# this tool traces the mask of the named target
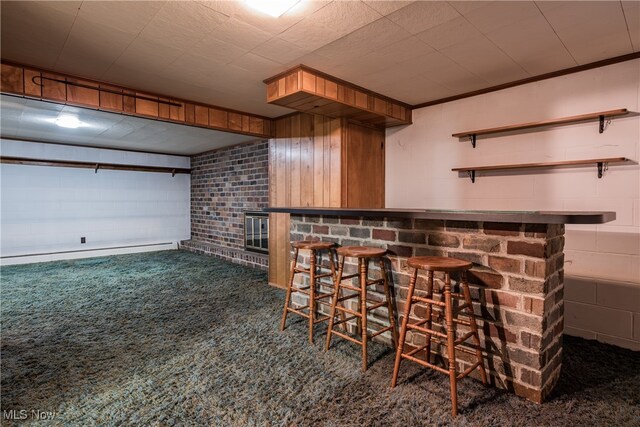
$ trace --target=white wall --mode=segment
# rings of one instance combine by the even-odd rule
[[[567,226],[565,253],[565,331],[569,333],[640,350],[640,167],[640,119],[637,114],[613,120],[603,134],[599,134],[597,121],[478,139],[477,148],[450,136],[457,132],[621,108],[626,108],[636,113],[640,112],[640,60],[635,60],[420,109],[413,112],[414,125],[387,130],[386,187],[386,207],[529,210],[593,210],[616,211],[617,220],[604,225]],[[475,185],[467,177],[451,171],[452,167],[568,160],[621,156],[631,158],[633,163],[622,165],[612,164],[602,179],[598,179],[595,166],[589,167],[518,171],[507,173],[478,174]]]
[[[109,252],[86,252],[90,250],[128,246],[153,245],[176,242],[190,237],[190,175],[176,174],[124,171],[116,171],[67,168],[2,164],[0,168],[0,255],[3,264],[113,253]],[[0,148],[1,155],[45,159],[84,161],[189,168],[190,157],[152,154],[93,148],[1,140]],[[15,256],[81,251],[77,254],[67,253],[56,256],[17,258]],[[86,244],[80,244],[80,237],[86,237]],[[140,251],[139,247],[129,251]]]

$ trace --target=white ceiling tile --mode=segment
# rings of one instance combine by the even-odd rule
[[[287,64],[292,62],[310,52],[310,50],[304,49],[299,47],[294,44],[279,38],[280,37],[274,37],[252,50],[253,53],[281,64]]]
[[[75,21],[56,65],[66,70],[71,70],[76,66],[84,72],[75,72],[82,75],[92,70],[90,76],[94,73],[104,73],[123,52],[131,42],[135,39],[135,35],[96,23],[89,21],[79,15]],[[104,67],[101,71],[96,66]]]
[[[245,49],[249,51],[253,49],[271,38],[270,34],[244,22],[232,17],[219,25],[215,26],[210,35],[223,42],[231,44]]]
[[[435,52],[426,56],[421,59],[420,69],[422,74],[431,81],[436,83],[451,90],[455,93],[461,93],[470,91],[488,85],[487,81],[460,66],[440,52]]]
[[[313,13],[310,17],[306,18],[305,21],[311,21],[316,24],[332,29],[341,35],[345,35],[361,27],[379,19],[382,15],[368,7],[363,3],[359,1],[335,1]]]
[[[569,53],[546,20],[542,15],[538,14],[529,18],[517,21],[511,24],[486,33],[486,37],[490,40],[530,74],[535,75],[546,73],[554,69],[568,68],[577,65]]]
[[[208,66],[215,68],[217,63],[225,64],[234,60],[247,53],[248,50],[229,43],[224,42],[220,40],[213,35],[209,35],[192,47],[187,55],[194,55],[200,57],[201,64],[201,68],[205,68]]]
[[[142,1],[128,2],[126,8],[120,7],[114,7],[113,1],[83,1],[80,9],[79,16],[91,22],[106,26],[136,35],[147,25],[163,6],[167,2],[161,1]],[[53,3],[63,3],[61,2],[50,2]]]
[[[540,12],[533,1],[501,1],[488,3],[481,7],[463,13],[464,17],[481,32],[486,33],[525,19],[540,15]]]
[[[456,9],[459,13],[463,15],[472,11],[479,8],[485,7],[493,2],[489,1],[469,0],[471,1],[449,1],[450,5]]]
[[[387,0],[383,1],[373,0],[365,0],[364,3],[375,10],[379,13],[384,16],[388,15],[402,8],[414,3],[414,1],[397,1]]]
[[[310,26],[303,21],[293,26],[282,33],[278,37],[299,47],[306,50],[313,51],[341,37],[340,35],[331,29],[318,25]]]
[[[377,54],[381,61],[389,62],[391,66],[401,63],[415,57],[423,56],[434,51],[434,49],[416,37],[411,37],[387,46],[381,49],[377,49],[375,53]]]
[[[314,53],[330,58],[338,57],[347,58],[362,56],[368,52],[380,50],[390,45],[411,37],[411,34],[398,25],[384,18],[381,18],[356,30],[351,33],[320,48]]]
[[[576,61],[581,64],[620,55],[633,49],[626,26],[625,17],[620,2],[595,1],[591,2],[570,2],[552,7],[544,2],[537,3],[546,18]]]
[[[417,34],[425,30],[439,25],[460,16],[458,12],[446,2],[438,1],[418,1],[389,15],[388,18],[413,34]]]
[[[227,16],[199,4],[192,4],[185,2],[170,1],[165,4],[139,35],[149,41],[154,41],[166,46],[178,49],[187,50],[213,31],[217,30],[230,20]]]
[[[426,30],[415,35],[420,39],[435,49],[439,50],[449,46],[465,42],[482,36],[482,34],[472,25],[464,17],[460,16],[435,27]]]
[[[485,80],[493,85],[518,80],[530,76],[510,58],[487,39],[483,37],[470,41],[445,48],[441,52],[449,58],[469,71]]]
[[[160,69],[165,67],[172,63],[182,55],[182,50],[167,46],[140,38],[138,38],[130,44],[120,57],[117,59],[116,64],[133,69]]]
[[[388,91],[390,92],[394,92],[398,91],[407,102],[411,104],[418,104],[424,102],[425,99],[436,99],[443,98],[450,95],[451,90],[439,84],[434,82],[425,76],[415,76],[411,78],[413,88],[409,88],[405,85],[398,85],[398,87],[389,86]]]
[[[638,50],[638,1],[614,2],[445,2],[323,1],[303,0],[279,18],[272,18],[248,8],[244,1],[147,2],[2,2],[1,46],[3,59],[74,74],[153,92],[275,116],[291,110],[265,103],[265,88],[261,80],[270,73],[302,63],[361,85],[384,89],[386,95],[406,101],[417,97],[412,80],[419,79],[423,88],[434,87],[426,96],[450,96],[461,92],[539,74]],[[542,11],[561,41],[545,26],[538,8]],[[490,37],[485,37],[476,26]]]
[[[220,1],[202,1],[201,3],[205,6],[262,30],[272,35],[276,35],[282,32],[316,11],[329,4],[331,1],[300,1],[282,15],[275,19],[268,15],[253,9],[244,1],[238,2],[224,0]]]
[[[48,2],[20,2],[16,1],[8,2],[4,1],[1,6],[2,17],[1,26],[1,46],[3,59],[10,58],[31,64],[44,63],[49,69],[53,66],[67,38],[77,14],[77,10],[73,7],[69,8],[50,7]]]
[[[623,10],[631,41],[633,45],[634,51],[640,51],[640,1],[622,1]]]
[[[252,53],[248,53],[230,63],[230,65],[235,66],[248,71],[252,71],[262,76],[262,80],[283,71],[280,64]]]

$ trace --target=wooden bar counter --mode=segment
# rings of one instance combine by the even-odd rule
[[[397,313],[402,313],[406,297],[410,271],[406,263],[407,257],[428,255],[449,256],[472,261],[474,265],[469,276],[475,312],[478,316],[482,344],[491,383],[538,403],[543,402],[555,386],[561,369],[564,308],[563,302],[564,248],[565,224],[601,224],[615,220],[615,212],[562,212],[389,209],[293,208],[266,208],[265,212],[290,214],[291,240],[318,239],[344,245],[367,245],[388,249],[388,265],[393,286]],[[415,348],[424,345],[424,335],[410,334],[406,342]],[[424,316],[426,310],[418,304],[411,314],[417,319]],[[371,321],[386,326],[385,313],[375,314]],[[418,294],[425,289],[426,278],[422,276],[417,285]],[[463,370],[474,362],[462,352]],[[389,336],[383,334],[377,338],[390,344]],[[355,265],[349,265],[347,271],[355,271]],[[443,279],[436,275],[436,281]]]

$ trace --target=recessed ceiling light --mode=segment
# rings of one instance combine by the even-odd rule
[[[77,128],[82,126],[86,126],[86,124],[79,120],[76,116],[70,115],[61,115],[52,122],[61,127],[68,128]]]
[[[248,5],[253,8],[269,15],[276,18],[280,16],[297,4],[301,0],[245,0]]]

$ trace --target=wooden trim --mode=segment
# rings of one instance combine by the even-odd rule
[[[336,118],[348,118],[358,122],[381,128],[411,124],[411,109],[409,105],[374,92],[303,65],[299,65],[285,72],[265,80],[266,88],[267,102],[304,112]]]
[[[264,116],[172,97],[144,92],[117,85],[4,61],[1,66],[2,85],[0,91],[5,94],[92,109],[174,123],[263,138],[269,138],[272,134],[272,119]]]
[[[635,52],[603,60],[577,66],[561,70],[551,72],[510,82],[460,94],[435,100],[413,105],[412,109],[417,109],[471,97],[526,84],[579,72],[623,62],[640,58],[640,52]]]
[[[453,168],[450,170],[459,172],[476,171],[507,170],[516,169],[539,168],[548,168],[564,166],[571,166],[588,165],[602,163],[616,163],[629,161],[629,159],[624,157],[616,157],[612,158],[602,158],[579,160],[562,161],[518,164],[508,164],[488,166],[473,166]]]
[[[137,171],[142,172],[172,173],[172,175],[179,174],[190,174],[192,169],[184,168],[163,167],[155,166],[146,166],[126,164],[120,164],[96,162],[65,161],[57,160],[34,159],[30,158],[7,156],[0,156],[0,163],[7,164],[30,165],[39,166],[60,167],[93,169],[97,172],[102,169],[109,170]]]
[[[452,134],[452,137],[464,137],[474,135],[484,135],[519,130],[549,126],[553,126],[588,121],[599,120],[601,116],[605,118],[625,115],[630,112],[626,109],[620,109],[597,112],[578,115],[560,118],[511,125],[460,132]]]
[[[268,84],[288,75],[293,72],[299,70],[303,70],[330,80],[361,91],[393,103],[399,104],[406,108],[411,109],[412,105],[375,92],[371,90],[331,75],[303,64],[299,64],[284,71],[276,75],[263,80],[263,83]]]

